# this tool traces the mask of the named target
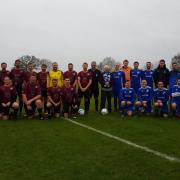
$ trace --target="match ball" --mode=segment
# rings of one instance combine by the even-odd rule
[[[104,107],[101,111],[101,114],[104,115],[108,114],[108,110],[105,108]]]
[[[85,113],[84,109],[79,109],[78,111],[79,115],[84,115]]]

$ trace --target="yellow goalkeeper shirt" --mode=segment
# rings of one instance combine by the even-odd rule
[[[50,70],[47,77],[47,87],[52,87],[52,81],[53,79],[57,79],[58,81],[58,86],[61,87],[62,87],[63,83],[63,72],[59,70],[57,71]]]

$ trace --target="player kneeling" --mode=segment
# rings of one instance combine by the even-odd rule
[[[127,112],[128,117],[129,116],[132,116],[133,112],[133,110],[135,99],[135,93],[134,89],[130,87],[130,81],[126,81],[125,86],[126,87],[122,89],[120,93],[120,97],[121,107],[123,115]]]
[[[23,101],[25,105],[25,111],[29,119],[33,118],[35,114],[36,108],[37,108],[39,115],[39,119],[42,120],[43,120],[42,112],[42,108],[41,93],[40,87],[38,83],[37,84],[37,79],[36,74],[32,74],[30,77],[29,82],[28,82],[24,85],[22,93],[23,97]]]
[[[76,113],[76,112],[78,109],[77,101],[75,100],[77,100],[76,95],[77,97],[76,91],[74,87],[70,85],[70,79],[68,78],[66,78],[64,82],[64,84],[62,88],[61,89],[61,96],[62,100],[63,108],[64,117],[67,118],[71,115],[72,112],[73,114],[74,118]]]
[[[146,115],[150,115],[151,111],[151,103],[153,96],[153,91],[151,87],[147,86],[147,82],[146,80],[142,80],[141,83],[141,88],[139,88],[138,92],[137,96],[138,94],[138,100],[135,104],[136,108],[136,112],[139,113],[140,109],[140,108],[144,108],[143,109],[146,114]]]
[[[171,107],[174,112],[175,114],[176,112],[177,117],[180,117],[180,78],[177,79],[177,84],[173,86],[172,90],[171,88],[171,92],[172,100]]]
[[[60,87],[58,87],[58,81],[57,79],[53,79],[52,82],[52,87],[49,87],[48,90],[48,100],[47,104],[48,114],[49,119],[51,116],[55,116],[56,118],[60,117],[60,112],[61,100],[60,91]]]
[[[164,88],[164,85],[162,81],[159,81],[158,84],[158,88],[154,90],[154,103],[155,113],[156,115],[159,111],[160,109],[161,114],[163,117],[167,117],[168,115],[168,107],[169,93],[168,89]]]
[[[16,102],[17,94],[17,93],[15,89],[12,85],[12,83],[9,77],[5,77],[4,80],[4,85],[0,87],[0,98],[1,106],[0,104],[2,112],[1,113],[3,119],[6,120],[9,118],[9,112],[12,107],[13,111],[14,109],[13,118],[16,119],[17,114],[19,106],[20,105]]]

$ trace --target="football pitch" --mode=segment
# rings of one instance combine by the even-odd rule
[[[63,118],[59,119],[54,119],[41,121],[37,119],[32,120],[20,119],[16,121],[0,121],[0,180],[47,180],[67,180],[90,180],[139,179],[180,179],[180,121],[176,118],[170,118],[164,119],[157,117],[150,117],[144,116],[140,117],[122,118],[119,113],[113,113],[103,116],[97,113],[91,112],[87,115],[79,117],[72,122]],[[148,150],[153,150],[153,152],[148,152]]]

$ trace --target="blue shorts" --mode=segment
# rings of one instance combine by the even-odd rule
[[[147,113],[151,113],[151,101],[148,101],[147,103],[147,107],[144,108],[146,114]],[[140,101],[141,103],[143,102],[141,101]]]
[[[134,104],[128,105],[126,104],[125,106],[121,106],[121,108],[127,111],[133,111],[134,109]],[[126,102],[126,101],[125,100],[125,102]]]
[[[168,115],[168,102],[163,103],[163,106],[161,108],[161,112],[163,113],[167,113]]]
[[[172,100],[171,103],[175,103],[177,107],[176,108],[176,113],[179,114],[180,114],[180,101],[174,100]]]

